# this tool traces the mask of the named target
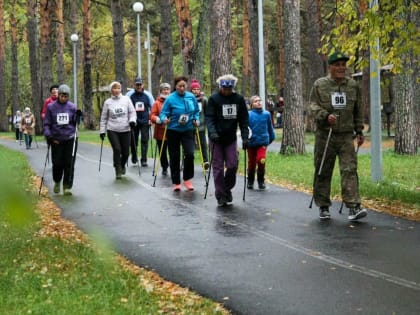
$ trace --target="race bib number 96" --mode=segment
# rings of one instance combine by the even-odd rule
[[[346,93],[342,92],[335,92],[331,94],[331,98],[332,106],[334,109],[344,109],[346,106]]]

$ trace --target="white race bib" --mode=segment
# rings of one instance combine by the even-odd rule
[[[137,102],[136,101],[135,106],[136,111],[140,111],[141,112],[145,111],[145,104],[142,102]]]
[[[331,99],[332,107],[335,109],[344,109],[346,106],[346,93],[342,92],[335,92],[331,94]]]
[[[189,115],[187,114],[184,114],[180,115],[178,122],[179,124],[183,125],[187,124],[187,123],[189,120]]]
[[[69,124],[69,114],[67,113],[57,113],[57,124],[60,125],[65,125]]]
[[[222,114],[224,119],[236,119],[237,117],[237,105],[235,104],[223,104],[222,107]]]
[[[123,107],[115,107],[114,109],[113,107],[113,112],[114,116],[119,117],[123,116],[127,113],[125,113],[125,108]]]

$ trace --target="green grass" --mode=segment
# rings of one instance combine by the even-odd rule
[[[143,284],[143,275],[135,275],[119,263],[110,246],[99,246],[104,242],[80,242],[71,238],[64,241],[56,237],[45,237],[39,233],[41,226],[40,219],[35,209],[38,199],[37,192],[31,184],[33,175],[23,154],[17,153],[0,146],[0,224],[0,314],[157,314],[163,310],[167,313],[180,314],[222,314],[220,308],[208,299],[198,298],[183,300],[186,296],[180,294],[171,297],[161,290]]]

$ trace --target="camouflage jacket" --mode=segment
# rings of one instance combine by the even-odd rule
[[[361,132],[363,129],[363,107],[361,101],[361,95],[360,88],[354,80],[347,77],[339,84],[328,75],[315,81],[311,91],[310,100],[310,109],[316,119],[317,130],[329,130],[330,126],[327,119],[329,114],[333,114],[337,115],[337,122],[332,127],[334,132],[338,133],[351,132]]]

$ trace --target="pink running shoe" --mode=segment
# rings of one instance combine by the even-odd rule
[[[173,191],[176,192],[181,190],[181,184],[175,184],[173,187]]]
[[[185,182],[184,180],[184,185],[187,189],[189,191],[193,191],[194,189],[194,188],[190,180],[186,180]]]

